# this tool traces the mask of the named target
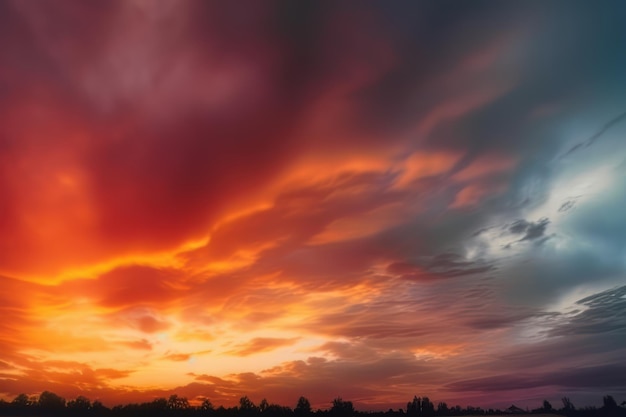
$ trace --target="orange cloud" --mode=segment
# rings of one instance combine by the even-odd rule
[[[428,177],[440,175],[444,174],[450,171],[454,166],[461,159],[462,155],[456,152],[416,152],[409,156],[404,163],[404,168],[402,174],[398,179],[396,185],[402,187],[410,186],[414,181]]]
[[[469,182],[479,180],[489,176],[503,175],[512,170],[515,166],[517,162],[515,158],[507,155],[489,154],[491,155],[482,155],[474,160],[466,167],[454,175],[452,179],[463,182]]]
[[[142,340],[129,341],[123,342],[119,343],[132,349],[147,350],[152,350],[153,346],[149,341],[145,339],[140,339]]]
[[[327,244],[329,243],[360,238],[380,232],[402,223],[408,216],[407,210],[404,206],[397,204],[391,204],[386,206],[378,207],[369,212],[348,217],[340,218],[329,223],[323,231],[312,238],[309,243],[314,245]]]
[[[228,353],[241,356],[247,356],[253,354],[270,351],[285,346],[292,346],[299,338],[296,337],[287,339],[281,338],[255,338],[246,343],[239,345],[233,350]]]
[[[172,353],[174,354],[169,354],[164,357],[165,359],[175,361],[186,361],[190,359],[192,355],[188,354],[176,354]]]

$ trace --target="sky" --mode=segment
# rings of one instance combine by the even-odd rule
[[[576,406],[600,405],[604,394],[626,401],[626,26],[626,3],[619,1],[394,1],[218,1],[138,0],[102,1],[0,0],[0,395],[3,399],[50,390],[69,399],[81,394],[109,405],[146,401],[176,393],[196,403],[207,397],[216,405],[234,406],[243,395],[293,407],[302,394],[316,407],[327,408],[338,395],[364,411],[403,407],[416,395],[454,405],[539,407],[546,398],[557,408],[566,394]]]

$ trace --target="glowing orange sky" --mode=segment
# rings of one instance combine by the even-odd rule
[[[623,316],[607,313],[623,307],[625,266],[619,259],[626,245],[618,231],[626,225],[618,213],[623,198],[626,152],[612,117],[624,110],[624,58],[594,48],[607,38],[626,37],[624,29],[597,33],[581,45],[579,35],[587,27],[618,25],[624,5],[597,11],[578,3],[565,17],[556,3],[514,5],[494,2],[454,10],[435,3],[400,4],[291,2],[116,1],[98,2],[2,1],[0,7],[0,398],[49,390],[70,398],[81,394],[109,405],[176,393],[195,401],[208,396],[214,404],[233,405],[244,395],[292,406],[301,394],[323,409],[338,395],[355,402],[356,408],[385,409],[404,406],[415,394],[460,404],[539,406],[538,400],[578,391],[573,397],[589,403],[603,394],[626,395],[622,357]],[[595,312],[606,319],[591,330],[582,325]],[[607,214],[612,229],[590,215],[599,208]],[[601,142],[591,135],[609,121]],[[589,99],[599,104],[593,111],[580,103]],[[594,55],[594,68],[581,64]]]

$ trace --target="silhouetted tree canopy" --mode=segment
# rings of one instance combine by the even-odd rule
[[[332,406],[330,412],[335,415],[342,416],[350,416],[354,414],[354,407],[352,401],[345,401],[340,397],[336,397],[332,402]]]
[[[296,407],[295,406],[294,412],[299,415],[307,415],[311,413],[312,411],[311,405],[309,401],[306,397],[302,396],[298,399],[298,401]]]
[[[563,408],[564,410],[569,411],[575,410],[575,408],[573,404],[568,397],[564,397],[562,398]]]
[[[214,410],[214,407],[212,403],[209,399],[204,399],[200,406],[200,409],[205,411]]]
[[[421,398],[416,397],[415,395],[412,401],[407,403],[407,415],[412,416],[417,416],[420,414],[421,410]]]
[[[608,395],[603,397],[603,407],[610,410],[618,407],[617,403],[614,398],[610,395]]]
[[[65,399],[53,393],[48,391],[43,391],[39,397],[38,403],[41,408],[47,410],[61,410],[65,408]]]
[[[208,398],[199,398],[200,404],[194,405],[186,398],[174,394],[167,398],[157,398],[149,402],[117,405],[110,409],[97,400],[92,403],[87,397],[79,396],[69,401],[49,391],[44,391],[38,397],[30,397],[22,392],[9,402],[0,399],[0,416],[22,416],[27,417],[40,416],[109,417],[201,417],[209,415],[213,417],[302,417],[307,415],[313,417],[365,417],[452,416],[519,414],[527,414],[526,410],[513,406],[504,411],[470,406],[463,408],[458,405],[450,407],[444,402],[439,402],[436,409],[427,396],[421,397],[414,396],[413,400],[407,403],[407,416],[402,409],[395,411],[391,409],[385,412],[364,413],[356,411],[352,402],[337,397],[333,400],[329,411],[317,410],[314,414],[308,399],[301,395],[294,409],[269,402],[263,398],[258,407],[246,396],[240,398],[238,407],[225,408],[221,406],[216,409]],[[603,407],[598,409],[594,407],[575,408],[567,396],[562,398],[563,408],[556,411],[546,399],[541,407],[533,410],[532,414],[553,413],[573,417],[626,417],[626,401],[619,404],[610,394],[603,397]]]
[[[68,401],[67,404],[67,408],[71,410],[80,411],[85,411],[91,409],[91,403],[89,399],[83,396],[78,396],[76,399]]]
[[[29,405],[30,405],[29,398],[27,395],[22,393],[15,397],[11,403],[12,404],[19,407],[25,407]]]
[[[245,414],[249,414],[253,413],[258,410],[257,409],[256,405],[246,396],[240,398],[239,403],[239,410]]]
[[[182,410],[189,409],[190,405],[186,397],[179,397],[179,396],[175,394],[170,396],[167,402],[167,408],[171,410]]]
[[[544,400],[543,403],[543,411],[544,409],[547,413],[548,412],[552,411],[553,408],[550,402],[546,400]]]

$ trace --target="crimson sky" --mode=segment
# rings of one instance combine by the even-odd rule
[[[234,405],[242,395],[293,406],[301,394],[323,409],[337,396],[353,401],[359,410],[403,407],[415,394],[462,405],[538,407],[545,397],[557,405],[564,394],[577,405],[598,404],[604,394],[626,400],[626,86],[626,3],[619,1],[432,1],[214,1],[145,0],[96,1],[0,0],[0,397],[50,390],[69,398],[82,394],[110,405],[178,393],[193,401],[207,397],[215,404]]]

